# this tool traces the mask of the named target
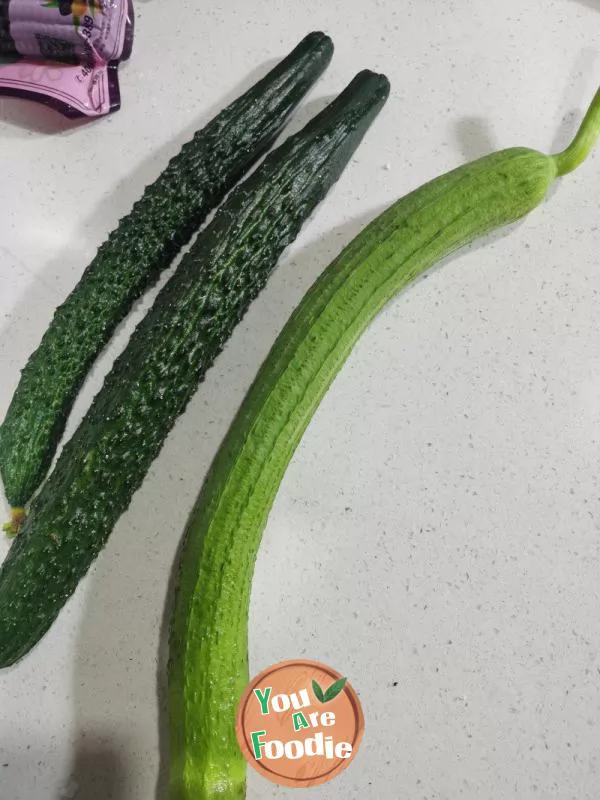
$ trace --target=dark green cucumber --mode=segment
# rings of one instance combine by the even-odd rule
[[[61,453],[57,465],[32,502],[30,512],[0,571],[0,667],[8,666],[20,658],[43,636],[103,546],[119,516],[125,510],[169,432],[253,298],[260,292],[284,248],[295,238],[305,220],[335,182],[387,98],[389,86],[387,78],[366,71],[359,74],[344,92],[300,132],[283,143],[243,184],[236,188],[186,255],[121,354],[77,431]]]
[[[0,431],[0,470],[8,501],[14,508],[25,505],[40,485],[52,461],[74,401],[88,370],[118,325],[144,291],[151,286],[216,205],[259,157],[265,153],[281,130],[290,113],[328,65],[334,49],[330,39],[322,33],[311,33],[269,74],[218,115],[182,149],[103,244],[71,294],[58,309],[39,346],[28,361]]]

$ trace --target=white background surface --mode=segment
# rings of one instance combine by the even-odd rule
[[[252,673],[286,657],[322,659],[349,676],[363,702],[367,725],[363,748],[352,766],[330,785],[303,792],[302,798],[405,800],[599,798],[600,766],[600,153],[562,182],[546,204],[515,229],[453,259],[391,304],[362,339],[319,410],[284,480],[266,531],[255,574],[250,631]],[[391,99],[339,183],[314,216],[210,373],[95,566],[44,641],[18,667],[0,674],[0,797],[4,800],[147,800],[155,795],[159,760],[158,647],[169,570],[185,520],[209,463],[255,371],[294,305],[331,258],[380,208],[419,184],[467,160],[504,146],[527,145],[550,151],[566,144],[600,79],[600,0],[383,0],[375,2],[240,0],[212,3],[138,1],[134,57],[122,70],[123,109],[115,116],[87,126],[70,127],[38,106],[0,99],[0,413],[4,413],[26,358],[102,239],[193,131],[288,51],[308,30],[321,28],[331,35],[337,48],[332,64],[290,126],[296,129],[363,66],[386,72],[392,83]],[[132,324],[127,325],[87,383],[70,428],[85,409]],[[250,774],[248,798],[296,797]]]

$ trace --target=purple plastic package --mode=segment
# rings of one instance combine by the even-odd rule
[[[133,15],[132,0],[0,0],[0,94],[32,99],[54,107],[70,118],[102,116],[121,107],[118,79],[118,64],[130,56],[133,37]]]

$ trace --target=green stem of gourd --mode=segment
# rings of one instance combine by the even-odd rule
[[[558,177],[575,170],[588,156],[600,135],[600,89],[598,89],[574,139],[565,150],[552,156],[556,164]]]

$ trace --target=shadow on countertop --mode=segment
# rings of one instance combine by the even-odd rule
[[[104,117],[94,120],[85,118],[77,119],[69,119],[56,110],[48,107],[38,102],[29,99],[12,97],[0,97],[0,123],[6,124],[18,130],[21,136],[23,131],[48,135],[60,134],[79,129],[85,125],[93,124]]]
[[[490,120],[483,117],[467,116],[458,120],[455,125],[455,137],[460,151],[465,161],[468,162],[490,154],[499,148],[496,142]]]
[[[72,774],[56,800],[129,800],[130,796],[127,762],[117,742],[111,736],[111,742],[103,741],[101,736],[87,732],[80,735],[73,757]]]
[[[547,149],[541,148],[544,152],[553,153],[559,152],[570,143],[592,98],[586,91],[586,87],[589,82],[589,76],[594,74],[594,70],[599,53],[598,48],[589,46],[582,49],[577,56],[569,73],[565,78],[564,87],[557,105],[561,114],[560,118],[556,121],[554,129],[546,133],[540,129],[540,141],[546,136],[552,136],[551,143]],[[465,162],[473,160],[492,153],[497,150],[515,145],[530,146],[528,142],[498,142],[494,134],[490,119],[485,117],[469,116],[459,119],[454,126],[454,137]],[[600,0],[577,0],[580,2],[600,10]]]
[[[119,739],[112,737],[108,742],[97,729],[89,728],[80,738],[73,755],[74,775],[62,780],[57,787],[50,789],[44,783],[43,774],[52,755],[51,741],[40,742],[34,736],[23,739],[0,743],[0,795],[3,800],[30,800],[32,791],[39,787],[43,793],[44,800],[130,800],[127,765]],[[35,793],[36,798],[42,795]]]

